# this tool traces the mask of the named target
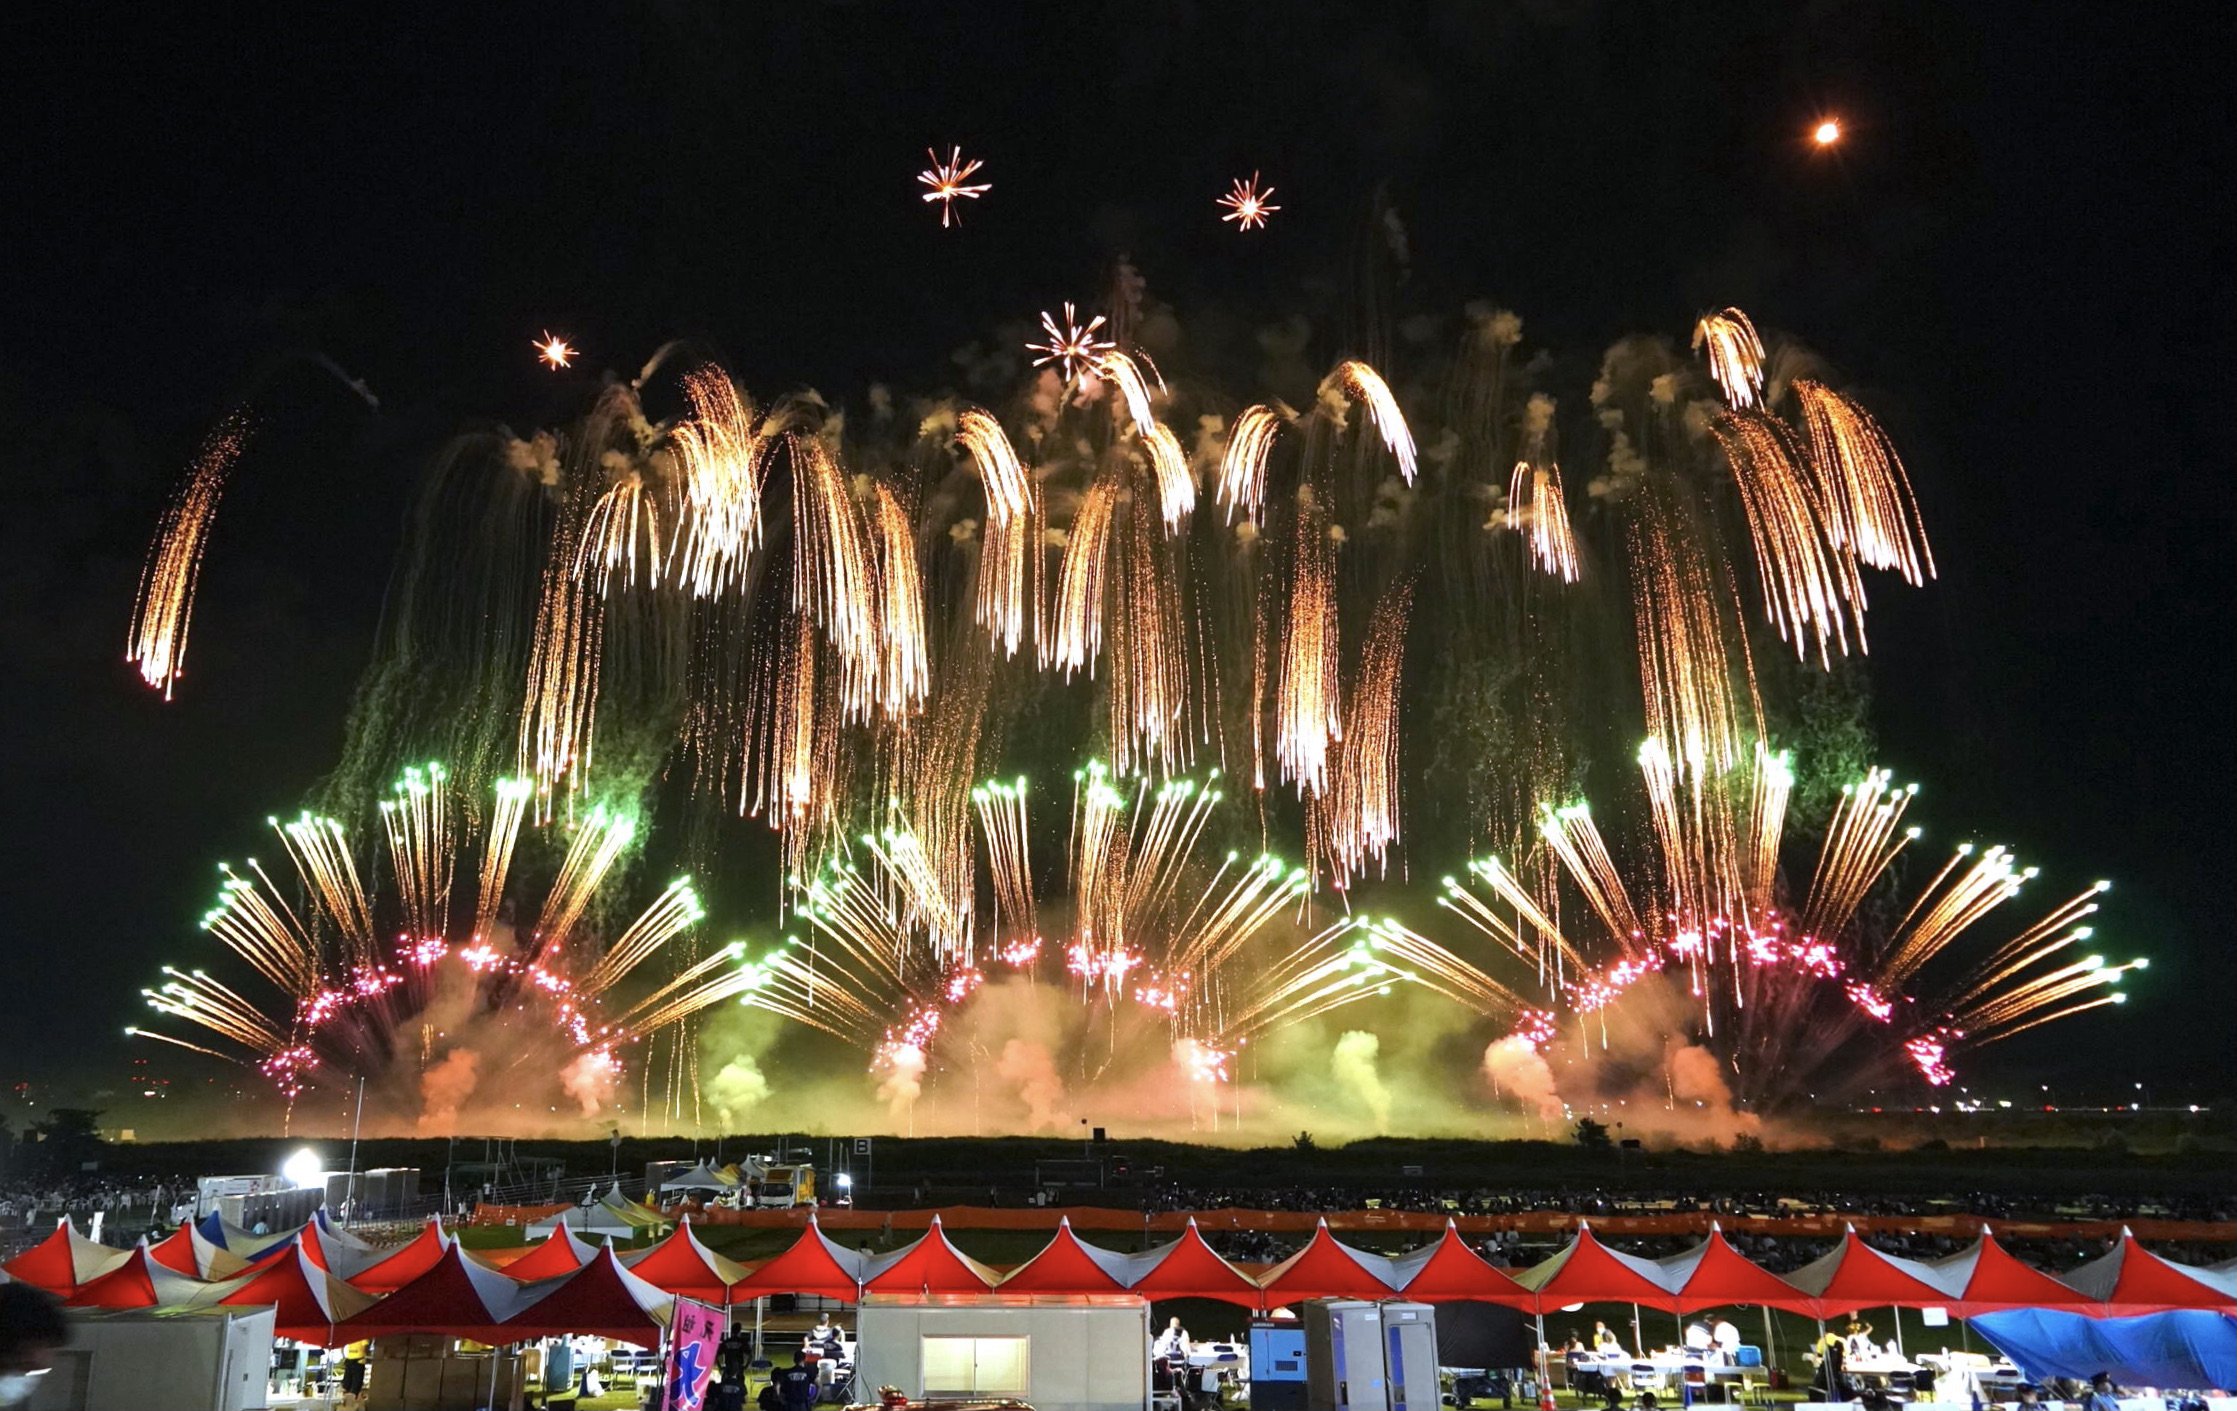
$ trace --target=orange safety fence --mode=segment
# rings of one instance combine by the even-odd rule
[[[527,1225],[578,1208],[571,1203],[540,1205],[498,1205],[478,1201],[469,1223],[480,1225]]]

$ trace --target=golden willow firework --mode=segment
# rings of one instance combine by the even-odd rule
[[[1202,1057],[1384,986],[1426,988],[1494,1013],[1652,962],[1701,986],[1721,1034],[1737,1025],[1747,967],[1724,931],[1789,924],[1776,880],[1789,798],[1810,795],[1759,743],[1790,733],[1790,679],[1863,642],[1866,570],[1923,582],[1934,568],[1902,462],[1862,407],[1816,382],[1763,383],[1764,345],[1737,309],[1702,321],[1708,378],[1668,339],[1628,339],[1609,350],[1589,396],[1556,402],[1511,313],[1473,309],[1449,363],[1385,369],[1277,327],[1252,399],[1227,396],[1125,280],[1106,313],[1044,315],[1004,394],[996,358],[970,364],[971,396],[873,397],[865,412],[801,392],[762,407],[712,362],[609,384],[564,432],[486,441],[488,576],[477,580],[468,531],[413,559],[397,641],[352,721],[353,767],[438,753],[459,761],[474,808],[392,815],[387,837],[400,911],[427,917],[465,900],[442,857],[473,819],[494,838],[473,886],[477,933],[500,924],[513,840],[569,827],[568,867],[600,874],[598,800],[684,821],[682,845],[704,876],[730,847],[753,852],[751,894],[797,939],[747,966],[690,961],[613,1013],[643,1023],[733,985],[755,1005],[922,1070],[941,1016],[1005,969],[1065,983],[1087,1009],[1148,1004]],[[1506,957],[1478,968],[1395,921],[1331,929],[1334,893],[1489,845],[1523,861],[1467,913]],[[2098,997],[2046,935],[1951,989],[1943,1018],[1979,1040]],[[311,825],[287,835],[322,927],[318,987],[386,962],[385,927],[354,913],[346,843]],[[1639,834],[1664,861],[1643,890],[1617,859],[1631,843],[1557,795],[1601,766],[1596,742],[1647,734]],[[1838,934],[1888,870],[1862,842],[1831,868],[1804,930]],[[1921,984],[1962,968],[1977,918],[1960,902],[1920,912]],[[1031,807],[1023,784],[971,786],[1093,754],[1109,761],[1064,807]],[[479,673],[454,720],[418,721],[405,699],[428,665]],[[515,646],[417,662],[409,648],[457,614]],[[1782,638],[1801,660],[1756,678],[1757,649]],[[1679,963],[1664,933],[1724,926]],[[437,484],[450,507],[471,468],[457,458]],[[1305,863],[1242,862],[1279,847]],[[1223,811],[1212,778],[1240,781]],[[1557,404],[1591,408],[1557,429]]]
[[[218,424],[206,437],[164,513],[143,574],[128,638],[126,657],[149,687],[161,690],[168,701],[183,670],[195,594],[212,529],[228,475],[247,445],[252,430],[245,414],[237,411]]]
[[[1921,833],[1904,822],[1916,793],[1877,769],[1841,792],[1803,898],[1791,911],[1778,897],[1777,867],[1794,774],[1787,759],[1761,749],[1708,793],[1700,816],[1673,807],[1670,754],[1651,739],[1639,754],[1657,841],[1652,866],[1620,867],[1584,806],[1544,807],[1540,845],[1558,863],[1559,883],[1542,889],[1495,857],[1469,864],[1466,881],[1447,877],[1442,905],[1492,944],[1496,962],[1525,972],[1505,1005],[1484,1007],[1551,1041],[1545,1018],[1572,1026],[1580,1043],[1602,1043],[1631,1010],[1678,998],[1693,1009],[1693,1029],[1720,1060],[1734,1094],[1757,1108],[1888,1080],[1890,1061],[1905,1062],[1931,1086],[1951,1082],[1951,1056],[2124,998],[2116,982],[2147,963],[2077,955],[2094,934],[2087,922],[2107,884],[2099,882],[1983,950],[1972,938],[2035,877],[2004,849],[1960,845],[1890,925],[1865,902],[1893,889],[1893,865]],[[1558,922],[1562,892],[1580,900],[1588,925]]]
[[[472,813],[489,812],[473,908],[464,912],[453,889],[463,850],[460,802],[442,765],[408,769],[380,809],[389,891],[368,886],[355,840],[337,819],[311,814],[271,825],[292,867],[285,885],[252,859],[242,871],[224,865],[220,895],[201,927],[259,976],[271,994],[256,1000],[203,968],[164,967],[162,983],[142,992],[153,1010],[200,1027],[237,1047],[291,1100],[310,1087],[384,1073],[408,1046],[419,1019],[446,994],[471,993],[470,1014],[488,1014],[518,1045],[551,1048],[560,1065],[611,1076],[623,1049],[738,991],[710,960],[693,963],[638,1001],[616,1006],[608,997],[638,985],[705,914],[689,880],[674,881],[610,940],[587,933],[585,920],[635,836],[627,817],[592,808],[577,822],[531,926],[500,921],[532,785],[505,779]]]

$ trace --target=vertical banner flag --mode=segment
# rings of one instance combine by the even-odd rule
[[[667,1411],[702,1411],[716,1359],[716,1347],[726,1330],[726,1316],[721,1308],[679,1296],[675,1301],[669,1332],[669,1348],[663,1371]]]

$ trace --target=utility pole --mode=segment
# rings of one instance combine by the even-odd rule
[[[366,1080],[361,1074],[359,1078],[349,1163],[349,1169],[345,1184],[345,1226],[355,1223],[354,1182]]]

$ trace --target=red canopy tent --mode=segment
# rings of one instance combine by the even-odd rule
[[[275,1335],[284,1339],[332,1347],[347,1339],[337,1338],[334,1325],[371,1307],[378,1298],[355,1288],[314,1263],[307,1241],[294,1244],[259,1270],[220,1286],[225,1291],[213,1301],[226,1306],[272,1305],[275,1309]]]
[[[865,1292],[906,1293],[986,1293],[1001,1278],[995,1271],[961,1253],[948,1239],[941,1221],[935,1216],[924,1235],[901,1249],[873,1258],[866,1267],[862,1286]]]
[[[1944,1307],[1959,1317],[2018,1308],[2042,1308],[2097,1312],[2097,1303],[2008,1253],[1984,1226],[1980,1240],[1971,1248],[1927,1264],[1950,1296]]]
[[[1808,1300],[1795,1287],[1750,1261],[1731,1245],[1713,1221],[1708,1239],[1697,1247],[1657,1261],[1661,1281],[1676,1292],[1676,1312],[1683,1314],[1714,1307],[1749,1305],[1801,1312]]]
[[[809,1294],[851,1302],[859,1299],[860,1287],[869,1258],[862,1252],[839,1244],[824,1233],[818,1221],[812,1215],[798,1238],[785,1250],[756,1267],[732,1288],[732,1299],[739,1300],[771,1294]]]
[[[0,1270],[11,1278],[59,1295],[68,1295],[79,1286],[121,1266],[132,1252],[105,1246],[79,1234],[65,1216],[48,1238],[0,1266]]]
[[[1532,1307],[1532,1295],[1505,1272],[1492,1265],[1465,1242],[1450,1219],[1437,1242],[1393,1259],[1391,1268],[1404,1298],[1424,1302],[1477,1301],[1524,1309]]]
[[[1661,1281],[1662,1270],[1652,1261],[1615,1251],[1600,1242],[1586,1223],[1580,1222],[1575,1238],[1568,1246],[1517,1276],[1517,1281],[1532,1297],[1530,1307],[1539,1314],[1575,1304],[1596,1302],[1629,1303],[1676,1312],[1676,1293]]]
[[[1863,1243],[1851,1225],[1835,1249],[1786,1275],[1784,1280],[1803,1295],[1792,1307],[1819,1320],[1871,1306],[1912,1307],[1947,1306],[1951,1295],[1935,1284],[1934,1272],[1924,1264],[1884,1254]]]
[[[1397,1278],[1388,1259],[1344,1246],[1335,1240],[1324,1219],[1319,1222],[1306,1245],[1265,1272],[1258,1281],[1267,1307],[1319,1298],[1387,1299],[1395,1295]]]
[[[499,1325],[529,1308],[551,1285],[525,1286],[466,1257],[459,1246],[451,1242],[432,1266],[397,1291],[336,1324],[333,1336],[341,1341],[410,1333],[424,1333],[467,1338],[493,1344],[514,1340]]]
[[[67,1307],[114,1309],[130,1309],[179,1306],[210,1286],[203,1280],[180,1273],[155,1261],[143,1239],[117,1267],[78,1286],[64,1301]]]
[[[2095,1303],[2097,1311],[2116,1317],[2180,1309],[2204,1309],[2237,1311],[2237,1298],[2219,1286],[2210,1271],[2176,1263],[2145,1249],[2124,1226],[2119,1242],[2108,1254],[2068,1272],[2063,1282]]]
[[[600,1247],[582,1239],[564,1225],[554,1227],[544,1240],[526,1254],[498,1267],[501,1272],[519,1281],[526,1282],[569,1275],[584,1267],[600,1253]]]
[[[182,1224],[170,1235],[149,1245],[150,1256],[159,1264],[190,1277],[206,1279],[223,1279],[235,1276],[250,1269],[250,1260],[213,1243],[190,1222]]]
[[[505,1322],[498,1335],[501,1341],[523,1341],[535,1338],[579,1334],[628,1343],[648,1350],[657,1347],[674,1308],[674,1298],[622,1266],[609,1246],[575,1271],[548,1282],[550,1287],[536,1296],[534,1302]]]
[[[1143,1271],[1133,1279],[1129,1290],[1152,1299],[1205,1298],[1257,1308],[1264,1294],[1258,1284],[1211,1249],[1192,1218],[1179,1239],[1148,1252],[1137,1260]]]
[[[344,1232],[326,1227],[322,1221],[315,1220],[299,1231],[296,1240],[315,1265],[346,1281],[364,1272],[395,1251],[380,1249]]]
[[[1063,1218],[1049,1244],[1002,1279],[1000,1289],[1007,1293],[1049,1293],[1056,1294],[1125,1293],[1135,1267],[1128,1256],[1081,1242],[1074,1232],[1068,1218]]]
[[[731,1288],[745,1278],[747,1271],[739,1264],[707,1248],[697,1237],[687,1219],[669,1236],[644,1251],[621,1257],[624,1265],[638,1277],[667,1293],[679,1295],[719,1306],[729,1301]]]
[[[363,1291],[380,1294],[391,1293],[414,1281],[436,1265],[454,1243],[444,1232],[438,1218],[431,1217],[426,1225],[413,1240],[354,1274],[343,1275],[349,1283]]]

